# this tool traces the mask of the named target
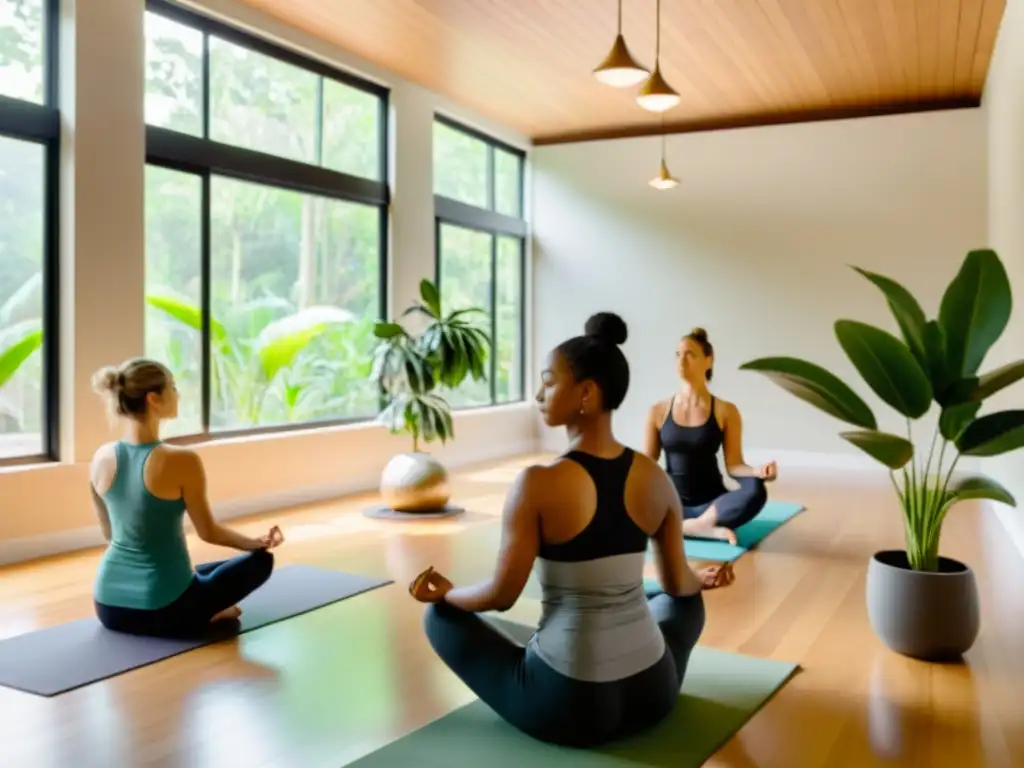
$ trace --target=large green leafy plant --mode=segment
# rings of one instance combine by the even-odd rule
[[[229,419],[235,424],[260,425],[278,410],[290,421],[315,418],[322,412],[345,412],[347,405],[342,394],[346,386],[351,387],[352,369],[359,369],[358,356],[366,351],[346,349],[344,331],[356,323],[354,316],[345,309],[328,306],[314,306],[296,310],[289,302],[270,294],[233,307],[222,317],[210,316],[211,380],[223,409],[230,409]],[[170,294],[151,294],[146,297],[148,305],[164,313],[185,327],[201,333],[203,326],[202,309],[195,304]],[[181,361],[172,359],[167,361],[175,371],[185,368]],[[336,368],[341,368],[347,381],[336,381]],[[166,353],[175,357],[177,345],[167,345]],[[306,354],[315,349],[320,353],[313,355]],[[273,391],[277,399],[268,397]]]
[[[471,315],[485,313],[481,308],[465,308],[443,314],[440,295],[436,286],[426,279],[420,282],[420,301],[412,304],[402,315],[420,314],[427,319],[426,328],[414,335],[397,323],[378,323],[373,332],[380,341],[375,352],[371,378],[383,389],[388,401],[378,419],[394,434],[405,432],[412,436],[414,451],[418,451],[420,440],[446,442],[454,433],[451,411],[447,401],[436,391],[439,386],[455,389],[469,376],[478,381],[486,378],[485,367],[490,342],[488,336],[470,321]]]
[[[950,508],[960,500],[985,498],[1016,506],[1008,490],[985,476],[952,477],[960,456],[986,457],[1004,454],[1024,446],[1024,410],[1005,410],[978,416],[985,400],[1024,377],[1024,359],[979,375],[984,357],[1006,328],[1013,308],[1008,276],[997,254],[990,250],[970,251],[944,294],[937,319],[928,319],[912,293],[890,278],[858,268],[853,268],[881,290],[900,330],[902,339],[878,328],[846,318],[835,323],[835,333],[844,352],[873,392],[906,419],[907,437],[880,431],[871,408],[843,381],[818,365],[792,357],[767,357],[744,363],[740,369],[760,372],[792,394],[832,416],[859,428],[839,435],[887,467],[904,514],[908,561],[915,571],[937,571],[941,527]],[[926,415],[934,401],[941,410],[926,460],[915,454],[912,422]]]

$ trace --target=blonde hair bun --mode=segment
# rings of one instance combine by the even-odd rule
[[[121,388],[123,384],[123,377],[119,367],[111,366],[107,366],[97,371],[93,378],[92,384],[95,392],[100,394],[109,393],[116,394]]]

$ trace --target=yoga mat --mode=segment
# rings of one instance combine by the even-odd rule
[[[20,635],[0,641],[0,685],[43,696],[52,696],[175,656],[185,652],[299,615],[388,584],[392,581],[302,565],[291,565],[275,570],[266,584],[238,604],[244,610],[240,621],[213,624],[209,635],[189,640],[140,637],[108,631],[93,617]]]
[[[676,768],[697,768],[723,746],[789,679],[799,666],[795,664],[755,658],[698,646],[693,651],[677,707],[664,721],[645,733],[595,750],[576,750],[549,745],[531,738],[500,719],[486,704],[477,700],[350,764],[350,768],[390,768],[394,766],[415,766],[421,768],[485,765],[489,768],[515,768],[547,766],[562,768],[611,768],[669,766]],[[522,642],[533,629],[508,627],[507,631]]]
[[[758,544],[771,533],[805,509],[801,504],[769,501],[757,517],[736,529],[738,545],[731,545],[724,541],[688,538],[684,538],[684,546],[687,557],[691,559],[721,562],[733,562]],[[648,559],[653,559],[653,551],[648,549]]]

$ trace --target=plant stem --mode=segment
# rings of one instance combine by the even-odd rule
[[[937,423],[931,444],[925,469],[925,473],[926,479],[930,474],[931,463],[934,453],[935,447],[939,434],[939,427]],[[940,465],[937,474],[941,475],[941,457],[940,460]]]

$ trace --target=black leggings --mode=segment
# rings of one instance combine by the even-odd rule
[[[515,643],[476,614],[463,611],[444,602],[428,606],[425,615],[425,630],[432,647],[449,668],[485,703],[510,724],[538,740],[571,747],[593,747],[641,732],[661,721],[676,705],[691,653],[703,629],[706,616],[702,594],[673,598],[658,590],[648,591],[648,605],[664,636],[667,651],[655,665],[626,679],[601,683],[578,681],[554,671],[532,652]]]
[[[735,490],[727,491],[712,501],[704,504],[684,507],[684,517],[689,519],[699,517],[712,505],[716,508],[716,525],[734,530],[755,518],[764,507],[768,499],[766,484],[763,479],[752,477],[735,478],[740,487]]]
[[[188,637],[209,631],[211,618],[218,613],[235,605],[265,583],[271,575],[274,564],[274,556],[269,550],[261,549],[240,555],[228,560],[196,565],[194,579],[184,593],[172,603],[162,608],[149,610],[110,606],[95,602],[97,618],[107,629],[132,634],[168,637]]]

